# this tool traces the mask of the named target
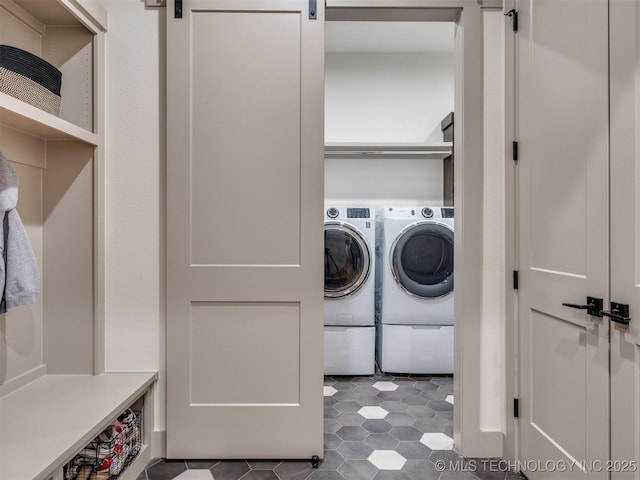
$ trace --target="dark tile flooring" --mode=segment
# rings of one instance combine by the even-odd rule
[[[453,448],[453,382],[451,376],[394,376],[383,373],[365,377],[325,377],[324,398],[325,409],[324,434],[325,456],[318,469],[313,469],[308,461],[250,461],[225,460],[195,461],[182,461],[154,459],[137,480],[478,480],[515,480],[520,478],[516,473],[506,471],[499,459],[462,459]]]

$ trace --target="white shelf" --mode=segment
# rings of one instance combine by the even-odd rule
[[[1,5],[15,16],[27,24],[41,35],[45,35],[47,26],[83,26],[96,33],[100,31],[106,31],[107,19],[107,11],[95,0],[51,0],[47,1],[39,0],[0,0]]]
[[[97,134],[86,130],[58,117],[19,100],[4,93],[0,93],[0,124],[16,129],[37,137],[48,140],[78,140],[94,146],[99,145],[99,138]]]
[[[442,159],[451,154],[452,146],[452,142],[443,142],[427,144],[423,143],[369,143],[343,142],[325,143],[325,156],[332,156],[339,157],[343,156],[372,157],[417,158],[438,159]]]
[[[431,143],[415,142],[371,142],[367,143],[359,142],[326,142],[324,148],[333,150],[338,149],[378,149],[401,150],[420,150],[435,149],[440,150],[451,149],[453,144],[452,142],[435,142]]]
[[[111,373],[94,376],[90,375],[46,375],[5,396],[0,399],[0,478],[4,480],[44,480],[49,478],[104,429],[108,424],[148,390],[156,379],[157,373]]]

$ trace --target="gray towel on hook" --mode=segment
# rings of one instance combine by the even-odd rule
[[[18,197],[18,182],[15,172],[4,155],[0,151],[0,214],[1,218],[0,251],[0,292],[2,296],[0,300],[0,313],[4,313],[11,308],[35,302],[39,293],[40,278],[36,260],[19,215],[16,209]]]

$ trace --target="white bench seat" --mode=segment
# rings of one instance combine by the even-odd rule
[[[109,373],[98,375],[46,375],[31,382],[19,389],[0,398],[0,480],[43,480],[61,478],[63,466],[102,431],[121,413],[134,402],[149,391],[157,376],[155,372],[139,373]],[[145,444],[140,455],[144,452],[149,457],[149,450]],[[152,418],[142,418],[146,422],[153,422]],[[148,443],[149,439],[145,438],[142,443]]]

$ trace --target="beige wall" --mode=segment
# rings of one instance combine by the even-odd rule
[[[105,153],[106,257],[105,368],[109,371],[160,370],[160,379],[155,394],[155,429],[164,430],[164,396],[165,386],[164,363],[165,299],[164,208],[164,41],[165,9],[145,9],[144,3],[136,0],[103,0],[102,4],[109,13],[109,29],[106,38],[106,144]]]
[[[504,199],[505,195],[504,140],[504,77],[503,58],[504,44],[503,15],[501,10],[483,10],[484,58],[484,200],[483,253],[483,303],[481,337],[480,429],[487,431],[504,431],[505,385],[505,215]]]
[[[10,382],[22,382],[21,378],[42,375],[43,353],[42,296],[40,294],[36,303],[15,308],[0,316],[0,386],[4,385],[5,389]],[[43,238],[42,219],[42,197],[41,193],[42,177],[42,169],[35,166],[16,162],[24,158],[18,153],[19,149],[6,144],[8,131],[0,131],[3,142],[3,152],[12,164],[19,181],[19,195],[17,209],[20,215],[39,266],[42,265]]]

